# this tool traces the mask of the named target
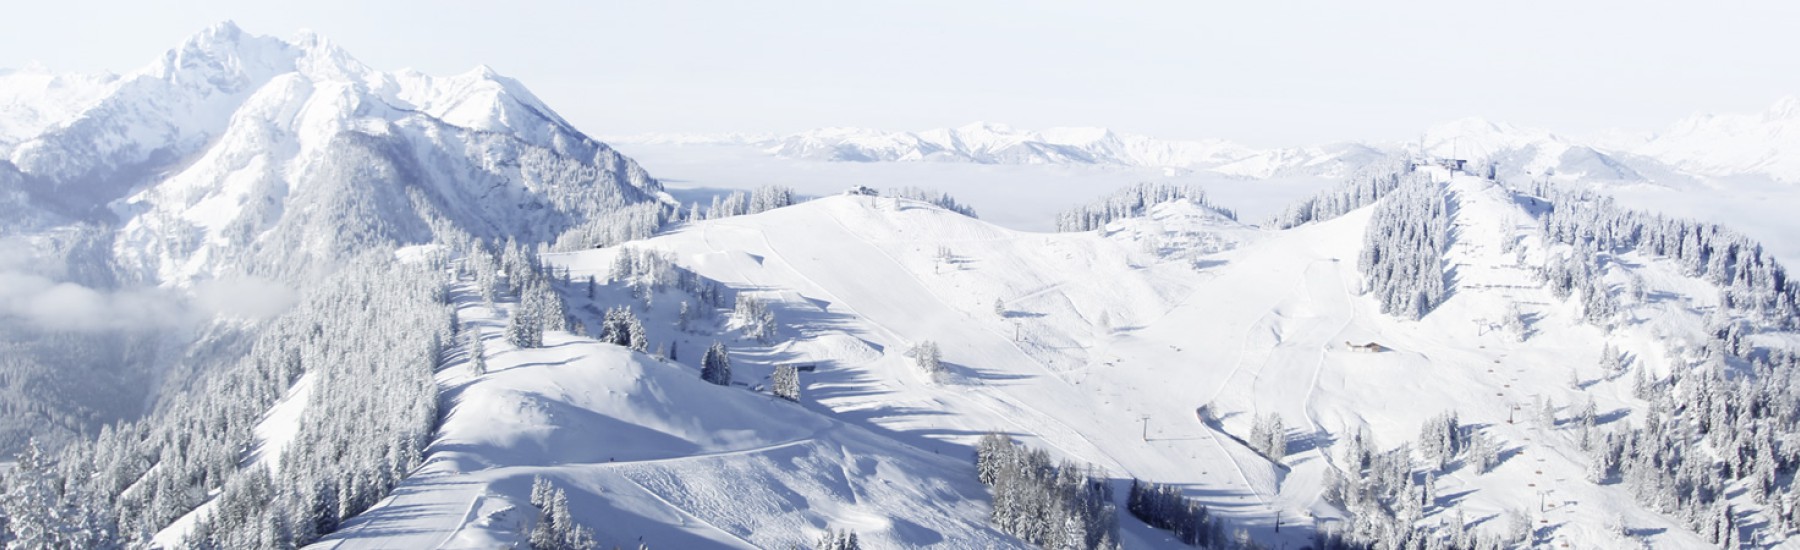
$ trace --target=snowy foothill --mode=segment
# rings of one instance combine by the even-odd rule
[[[537,519],[527,499],[533,478],[544,477],[567,491],[576,516],[605,546],[646,544],[656,548],[736,547],[755,548],[806,546],[827,529],[853,529],[866,544],[900,547],[952,540],[975,546],[1007,545],[1007,538],[985,527],[984,494],[972,477],[942,475],[947,471],[967,470],[966,457],[934,454],[749,388],[761,385],[769,369],[740,355],[733,386],[721,387],[701,381],[697,367],[703,338],[673,329],[675,302],[658,303],[647,312],[655,342],[685,346],[691,359],[684,363],[558,331],[547,332],[541,348],[518,348],[502,337],[510,306],[482,306],[478,294],[465,285],[452,292],[463,327],[485,341],[484,371],[476,373],[465,355],[438,374],[448,408],[424,466],[403,482],[394,495],[319,543],[320,548],[484,548],[523,544]],[[583,298],[581,286],[569,288],[576,317],[595,327],[602,321],[588,308],[631,299],[627,290],[603,288],[600,301]],[[785,348],[833,349],[833,344],[788,342]]]
[[[1099,471],[1121,495],[1134,479],[1178,487],[1235,532],[1268,546],[1304,544],[1320,531],[1355,530],[1370,512],[1346,503],[1346,483],[1387,483],[1350,465],[1364,452],[1413,463],[1406,486],[1427,500],[1393,512],[1428,533],[1455,528],[1507,540],[1522,517],[1535,544],[1604,547],[1638,544],[1685,548],[1706,543],[1683,523],[1639,502],[1625,484],[1591,478],[1590,439],[1652,411],[1610,354],[1625,356],[1636,376],[1665,377],[1701,354],[1716,290],[1668,260],[1625,254],[1605,274],[1624,301],[1619,314],[1595,323],[1586,304],[1556,296],[1538,277],[1539,267],[1570,252],[1540,231],[1544,200],[1499,182],[1429,169],[1420,183],[1449,207],[1448,241],[1438,250],[1449,290],[1420,320],[1383,313],[1357,264],[1376,205],[1288,230],[1257,229],[1187,199],[1165,202],[1087,233],[1033,233],[1010,230],[914,200],[841,194],[759,213],[686,223],[654,238],[617,247],[545,256],[580,330],[598,332],[605,310],[624,303],[647,332],[646,352],[552,331],[537,350],[511,348],[500,336],[510,305],[482,306],[465,287],[456,292],[459,318],[488,341],[484,374],[456,360],[438,376],[449,408],[425,466],[383,502],[323,542],[331,547],[478,546],[520,541],[531,528],[525,492],[539,475],[569,490],[577,516],[602,542],[765,547],[808,543],[830,529],[849,529],[879,547],[1016,545],[988,523],[989,506],[971,460],[978,437],[995,432]],[[1179,542],[1119,511],[1124,547],[1179,547]],[[723,387],[701,381],[701,356],[716,340],[728,347],[733,384]],[[804,365],[797,404],[776,398],[772,374],[781,365]],[[652,283],[683,272],[736,299],[704,297]],[[1455,418],[1447,450],[1420,435],[1445,416]],[[926,344],[941,354],[942,374],[925,371],[916,353]],[[767,334],[753,326],[765,308],[777,327]],[[1734,506],[1758,518],[1755,503],[1733,498]],[[745,299],[762,305],[743,318]]]

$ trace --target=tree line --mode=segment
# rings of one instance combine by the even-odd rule
[[[1213,210],[1230,219],[1237,220],[1235,212],[1210,202],[1204,189],[1198,186],[1181,186],[1165,184],[1141,183],[1134,186],[1126,187],[1089,204],[1072,208],[1058,213],[1056,220],[1056,230],[1060,232],[1080,232],[1101,229],[1115,220],[1144,216],[1154,205],[1180,200]]]

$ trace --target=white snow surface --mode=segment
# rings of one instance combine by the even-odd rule
[[[1692,358],[1716,293],[1660,259],[1629,257],[1606,276],[1656,295],[1604,329],[1582,322],[1578,305],[1553,298],[1530,274],[1550,251],[1536,235],[1530,200],[1485,179],[1443,175],[1455,204],[1457,236],[1445,259],[1455,289],[1446,303],[1420,321],[1394,320],[1363,295],[1355,262],[1369,210],[1283,232],[1240,225],[1187,204],[1167,204],[1094,233],[1046,234],[1009,230],[914,201],[838,195],[756,215],[693,223],[633,246],[670,252],[685,267],[769,302],[783,328],[769,345],[725,336],[740,387],[703,386],[693,365],[713,336],[671,330],[675,304],[660,298],[639,313],[652,328],[652,346],[676,344],[681,361],[662,360],[555,332],[544,350],[512,350],[496,337],[502,317],[462,299],[461,312],[488,334],[491,374],[475,376],[454,365],[441,378],[451,410],[427,464],[384,503],[323,543],[327,547],[475,547],[516,542],[529,521],[520,509],[532,475],[545,475],[570,488],[582,521],[602,533],[602,544],[649,542],[658,547],[803,545],[826,527],[852,527],[876,547],[991,547],[1017,544],[985,527],[985,500],[970,463],[972,443],[981,433],[1006,432],[1058,456],[1102,467],[1123,488],[1132,477],[1178,485],[1265,542],[1298,546],[1308,528],[1341,520],[1319,494],[1347,433],[1366,428],[1385,449],[1412,441],[1427,418],[1448,411],[1503,443],[1505,462],[1485,475],[1457,466],[1440,479],[1439,498],[1421,524],[1446,522],[1458,508],[1481,529],[1499,529],[1508,510],[1540,510],[1547,541],[1581,549],[1629,545],[1606,526],[1617,517],[1657,547],[1695,547],[1702,542],[1677,522],[1641,507],[1621,486],[1590,484],[1573,432],[1511,411],[1545,398],[1567,414],[1591,396],[1608,422],[1627,422],[1647,405],[1631,396],[1630,381],[1602,376],[1598,366],[1603,345],[1617,346],[1657,372]],[[1240,444],[1254,415],[1283,416],[1291,454],[1276,464]],[[801,406],[775,401],[755,391],[775,364],[809,364]],[[550,256],[577,280],[606,277],[617,248]],[[922,340],[939,344],[952,375],[931,381],[904,354]],[[1124,516],[1124,540],[1130,548],[1176,547],[1165,535]],[[1496,327],[1501,314],[1515,306],[1532,315],[1532,335],[1524,341]],[[1392,351],[1358,354],[1344,343],[1378,341]],[[1523,237],[1521,253],[1499,253],[1501,239]],[[1216,428],[1195,420],[1202,404],[1221,420]]]
[[[711,196],[773,184],[791,187],[803,195],[818,196],[837,194],[853,183],[879,189],[919,187],[946,192],[977,211],[981,219],[1013,230],[1053,231],[1056,213],[1141,182],[1154,182],[1203,187],[1214,202],[1232,207],[1246,221],[1262,220],[1302,198],[1338,182],[1336,178],[1312,175],[1291,175],[1260,179],[1250,179],[1207,171],[1113,165],[1021,164],[985,164],[961,162],[831,162],[770,156],[755,147],[739,144],[617,143],[617,147],[655,173],[670,193],[683,202],[709,203]]]
[[[649,544],[654,548],[783,548],[810,545],[826,527],[856,529],[870,547],[902,547],[948,541],[954,547],[1006,547],[1017,542],[986,527],[985,495],[964,455],[938,455],[849,422],[739,387],[718,387],[699,380],[696,369],[562,332],[549,333],[544,348],[517,349],[501,338],[505,312],[484,308],[464,288],[457,308],[465,325],[481,331],[487,347],[488,373],[477,375],[460,362],[439,374],[448,411],[424,466],[404,481],[393,495],[317,544],[318,548],[496,548],[522,543],[537,519],[528,499],[533,478],[542,475],[567,491],[578,520],[593,529],[604,546]],[[830,343],[793,344],[814,351],[834,349]],[[745,381],[756,368],[744,364],[736,378]]]

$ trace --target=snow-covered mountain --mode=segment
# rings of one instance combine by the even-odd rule
[[[1198,170],[1251,179],[1296,175],[1343,177],[1368,164],[1395,154],[1467,159],[1477,166],[1492,162],[1513,172],[1541,174],[1548,171],[1589,180],[1638,181],[1643,177],[1615,156],[1542,130],[1469,118],[1431,127],[1414,144],[1346,143],[1306,147],[1257,149],[1222,140],[1176,141],[1113,132],[1102,128],[1055,128],[1034,132],[986,123],[914,133],[842,128],[821,129],[758,143],[772,154],[783,157],[833,161],[879,162],[886,161],[954,161],[990,164],[1083,164]]]
[[[1341,177],[1387,155],[1420,155],[1468,160],[1481,167],[1492,162],[1501,174],[1599,182],[1643,183],[1685,178],[1755,175],[1786,181],[1800,181],[1800,166],[1789,151],[1800,151],[1800,99],[1786,98],[1757,114],[1695,115],[1660,133],[1606,132],[1593,139],[1577,139],[1547,131],[1470,117],[1430,127],[1415,140],[1400,143],[1350,142],[1318,146],[1258,149],[1218,139],[1181,141],[1114,132],[1105,128],[1075,127],[1028,131],[988,122],[916,132],[833,127],[780,136],[749,134],[649,134],[608,138],[621,143],[668,145],[748,145],[780,158],[836,162],[957,162],[1022,165],[1090,165],[1193,170],[1252,179],[1299,175]]]
[[[118,80],[117,76],[108,74],[90,75],[55,73],[39,65],[17,69],[0,69],[0,113],[5,113],[0,118],[0,157],[9,158],[11,150],[18,142],[34,137],[53,124],[72,118],[108,93]]]
[[[1800,98],[1790,96],[1780,100],[1761,113],[1743,114],[1703,114],[1690,117],[1659,133],[1643,138],[1627,150],[1655,158],[1686,171],[1716,176],[1754,174],[1766,175],[1788,182],[1800,182]]]
[[[122,224],[117,251],[122,264],[150,281],[178,280],[229,266],[281,272],[298,268],[297,256],[329,260],[376,242],[419,243],[450,227],[481,238],[508,236],[534,242],[550,242],[566,231],[626,205],[661,200],[659,185],[632,161],[580,133],[517,82],[483,67],[451,77],[373,71],[322,37],[305,33],[291,41],[247,34],[227,22],[197,34],[149,66],[125,76],[91,104],[18,144],[10,157],[35,203],[68,217]]]
[[[1409,153],[1431,157],[1469,160],[1472,170],[1493,164],[1499,174],[1527,179],[1548,174],[1566,180],[1593,182],[1639,182],[1647,180],[1633,165],[1653,161],[1603,151],[1540,129],[1528,128],[1477,118],[1466,118],[1432,127],[1424,132],[1417,143],[1403,147]]]
[[[1222,140],[1173,141],[1091,127],[1063,127],[1034,131],[1017,129],[1001,124],[978,122],[955,128],[943,128],[917,132],[894,132],[861,128],[824,128],[783,136],[769,136],[734,134],[674,135],[655,134],[609,138],[615,141],[652,144],[721,144],[752,145],[781,158],[842,162],[959,162],[1018,165],[1092,165],[1210,171],[1237,177],[1258,178],[1300,174],[1338,177],[1381,155],[1377,150],[1356,144],[1284,149],[1256,149]]]
[[[38,68],[0,74],[0,241],[9,255],[0,270],[17,292],[0,299],[0,333],[22,347],[0,402],[18,398],[51,419],[6,418],[0,447],[15,449],[32,433],[60,442],[69,431],[91,431],[101,422],[129,418],[156,401],[160,376],[217,363],[183,355],[186,343],[225,335],[147,336],[141,332],[190,327],[207,320],[205,289],[304,289],[348,259],[371,251],[469,238],[571,247],[606,244],[653,231],[673,202],[637,163],[578,131],[519,83],[484,67],[449,77],[370,69],[325,38],[308,33],[287,40],[250,34],[228,22],[197,32],[144,67],[120,76],[55,75]],[[63,335],[76,317],[88,325],[113,317],[136,321],[99,324],[160,345],[123,361],[79,357],[21,342],[76,337],[93,349],[122,351],[128,347],[94,331]],[[81,384],[93,376],[118,379],[120,386]],[[236,345],[214,341],[207,359]],[[169,384],[188,385],[182,376],[171,376]],[[32,288],[67,290],[63,293],[32,292]]]

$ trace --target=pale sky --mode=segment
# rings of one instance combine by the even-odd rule
[[[314,29],[378,70],[413,69],[451,75],[483,63],[518,79],[590,135],[659,132],[788,132],[827,125],[917,130],[984,120],[1028,128],[1068,125],[1104,126],[1166,138],[1227,138],[1255,145],[1294,145],[1329,141],[1409,139],[1432,124],[1471,115],[1578,135],[1613,128],[1653,131],[1694,112],[1755,112],[1800,88],[1800,2],[1521,1],[1451,2],[744,2],[311,1],[307,2],[191,1],[173,7],[157,2],[15,2],[0,18],[0,68],[40,61],[53,70],[126,72],[142,65],[208,24],[229,18],[251,33],[289,37],[302,28]]]

